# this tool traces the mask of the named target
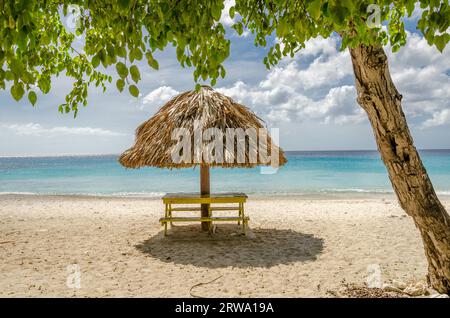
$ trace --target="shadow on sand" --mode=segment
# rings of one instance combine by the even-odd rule
[[[323,239],[315,237],[310,234],[305,234],[290,230],[278,229],[252,229],[248,238],[243,236],[235,225],[221,225],[213,236],[200,232],[198,224],[189,226],[176,226],[171,229],[169,236],[165,237],[161,233],[135,246],[139,251],[167,263],[190,265],[212,268],[219,268],[231,266],[238,267],[270,267],[278,265],[299,262],[313,261],[323,251]]]

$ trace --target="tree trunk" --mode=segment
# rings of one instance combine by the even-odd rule
[[[357,101],[366,112],[372,126],[381,157],[388,171],[389,177],[400,204],[407,214],[412,217],[421,234],[428,263],[428,282],[433,288],[442,293],[450,294],[450,217],[437,197],[425,168],[415,147],[401,105],[402,98],[391,79],[386,55],[382,47],[361,46],[349,50],[350,52],[356,81]]]
[[[201,195],[209,195],[210,193],[210,172],[209,165],[201,165],[200,168],[200,189]],[[209,204],[201,204],[201,216],[204,217],[208,217],[209,215]],[[201,222],[201,227],[203,231],[208,231],[209,229],[210,222]]]

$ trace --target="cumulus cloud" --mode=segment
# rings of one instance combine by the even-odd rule
[[[327,122],[334,122],[338,124],[356,123],[361,122],[366,118],[363,110],[356,104],[356,90],[354,86],[345,85],[338,87],[332,88],[328,93],[323,100],[319,101],[317,107],[323,109],[324,121]]]
[[[352,66],[348,50],[339,51],[339,40],[335,35],[327,39],[318,37],[307,42],[306,48],[299,52],[294,59],[285,58],[275,67],[255,86],[239,81],[230,86],[219,88],[222,92],[251,107],[260,115],[271,121],[289,121],[318,120],[324,123],[348,124],[362,122],[366,117],[362,109],[357,105]],[[450,50],[446,49],[443,53],[438,52],[434,47],[430,47],[424,38],[414,33],[408,33],[407,45],[395,54],[391,53],[390,47],[386,48],[393,80],[403,97],[403,107],[407,116],[415,118],[420,127],[427,128],[439,125],[449,124],[450,94]]]
[[[445,110],[438,111],[433,113],[432,118],[427,119],[422,125],[422,128],[428,128],[432,127],[439,126],[450,123],[450,109],[443,109]]]
[[[236,21],[236,17],[237,15],[233,18],[232,19],[229,13],[230,8],[235,5],[235,0],[225,0],[224,3],[224,9],[222,10],[221,17],[219,21],[221,23],[226,27],[231,27]],[[241,36],[246,37],[251,33],[247,30],[244,30]]]
[[[235,21],[230,17],[229,12],[230,8],[235,5],[235,0],[225,0],[224,4],[224,8],[221,15],[220,21],[223,25],[228,26],[229,26],[233,25]]]
[[[344,83],[353,75],[348,51],[338,52],[338,39],[334,36],[328,39],[318,38],[309,41],[304,50],[293,59],[283,59],[279,65],[271,70],[264,79],[256,85],[251,86],[239,81],[228,87],[223,87],[218,90],[242,103],[251,107],[261,116],[271,122],[284,122],[310,120],[316,120],[326,123],[336,123],[341,124],[364,121],[363,112],[356,103],[356,92],[354,87]]]
[[[152,91],[142,98],[141,108],[143,108],[147,105],[152,106],[160,106],[166,102],[179,93],[178,91],[169,86],[162,86]]]
[[[327,56],[325,55],[321,55],[317,58],[305,69],[301,69],[301,65],[297,61],[293,61],[287,64],[286,66],[276,67],[270,72],[266,80],[262,81],[260,87],[267,88],[281,84],[291,86],[295,84],[307,89],[326,86],[330,86],[334,85],[347,76],[351,75],[351,68],[348,62],[350,57],[348,51],[343,52],[345,53]]]
[[[260,83],[261,87],[267,88],[282,84],[296,87],[300,86],[304,89],[308,89],[327,86],[328,87],[338,84],[338,82],[353,74],[349,54],[347,50],[341,52],[338,50],[339,44],[336,35],[326,39],[320,37],[306,41],[306,47],[297,55],[295,59],[285,58],[281,61],[280,65],[272,69],[265,80]]]
[[[261,89],[261,87],[251,87],[242,82],[237,82],[233,86],[226,88],[219,88],[218,90],[238,101],[253,108],[259,115],[263,117],[271,123],[280,122],[300,122],[306,120],[318,120],[324,123],[335,123],[340,124],[361,122],[365,118],[362,109],[356,105],[356,92],[354,87],[346,85],[332,88],[324,97],[316,100],[306,96],[294,89],[286,85],[282,85],[268,89]]]
[[[394,54],[389,51],[388,55],[392,77],[398,89],[403,96],[403,107],[407,115],[417,118],[421,122],[422,127],[430,127],[450,123],[438,119],[447,116],[446,110],[450,109],[450,51],[447,47],[442,54],[434,47],[429,46],[426,40],[418,34],[408,33],[408,40],[406,46],[401,48],[399,52]]]
[[[106,137],[123,136],[124,134],[100,128],[84,127],[69,127],[61,126],[46,128],[36,123],[28,123],[26,124],[4,124],[0,125],[1,128],[7,129],[13,132],[18,135],[25,136],[45,136],[49,137],[54,136],[68,135],[83,136],[91,136]]]

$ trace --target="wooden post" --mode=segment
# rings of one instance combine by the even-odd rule
[[[200,189],[201,195],[209,195],[210,193],[210,172],[209,165],[201,165],[200,168]],[[201,216],[204,217],[208,217],[209,215],[209,210],[210,204],[201,204]],[[203,231],[208,231],[209,229],[210,222],[202,222],[201,225]]]

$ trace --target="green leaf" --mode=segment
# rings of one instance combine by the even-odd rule
[[[8,25],[10,29],[14,29],[15,27],[15,22],[13,17],[11,16],[9,16],[9,25]]]
[[[126,56],[126,52],[127,53],[125,48],[123,47],[118,47],[116,51],[117,55],[123,58],[127,57]]]
[[[442,53],[450,39],[450,35],[446,33],[435,37],[434,39],[434,43],[439,51]]]
[[[139,70],[137,66],[136,65],[132,65],[130,68],[130,73],[133,80],[133,81],[137,83],[141,78]]]
[[[286,23],[284,19],[280,19],[278,22],[277,26],[276,33],[278,37],[283,37],[287,34],[289,26]]]
[[[219,21],[221,16],[221,11],[222,11],[220,6],[218,5],[214,5],[213,3],[211,10],[212,15],[214,19],[214,20]]]
[[[128,70],[126,66],[123,62],[119,62],[116,64],[116,68],[117,72],[121,78],[126,78],[128,75]]]
[[[413,0],[407,0],[406,3],[406,7],[408,15],[409,16],[411,16],[414,11],[415,7],[415,2],[417,1]]]
[[[353,0],[340,0],[339,2],[341,6],[345,8],[349,11],[352,12],[355,7],[355,1]]]
[[[139,89],[134,85],[130,85],[129,87],[129,91],[132,96],[137,97],[139,96]]]
[[[118,79],[116,82],[116,86],[119,91],[122,92],[124,88],[125,84],[125,81],[122,79]]]
[[[9,81],[13,80],[14,79],[14,75],[13,72],[12,72],[9,70],[8,69],[5,73],[5,79]]]
[[[311,1],[307,9],[307,10],[311,17],[315,19],[319,18],[321,10],[321,0],[314,0],[312,1]]]
[[[37,96],[35,92],[33,91],[29,91],[28,95],[28,99],[33,106],[35,105],[37,98]]]
[[[24,88],[22,83],[18,82],[19,83],[15,83],[11,88],[11,94],[16,101],[20,101],[24,94],[25,93]]]
[[[135,49],[131,50],[130,55],[130,60],[133,61],[134,59],[138,60],[142,60],[143,54],[142,56],[142,51],[138,48],[133,48]]]
[[[332,18],[334,23],[339,26],[343,25],[346,17],[347,16],[349,11],[348,10],[346,7],[339,5],[338,5],[330,8],[330,14]]]
[[[329,8],[329,3],[327,2],[325,2],[321,7],[322,14],[326,17],[330,16],[329,15],[328,6]]]
[[[99,66],[100,62],[100,59],[96,54],[92,59],[91,63],[94,68],[97,68]]]
[[[46,94],[50,91],[51,87],[51,84],[49,79],[45,77],[41,77],[38,81],[38,86],[44,94]]]
[[[229,11],[229,15],[231,19],[234,19],[235,15],[235,7],[233,6],[231,7],[230,7]]]
[[[130,7],[131,1],[129,0],[119,0],[119,5],[121,9],[126,9]]]
[[[18,76],[22,76],[21,75],[24,70],[24,66],[22,62],[18,59],[13,59],[10,63],[10,68],[13,73]]]
[[[106,50],[108,54],[111,58],[113,58],[117,55],[116,54],[114,47],[112,45],[108,45]]]
[[[239,35],[242,35],[243,33],[243,26],[242,22],[239,22],[235,24],[231,27],[234,28]]]
[[[147,61],[149,66],[156,70],[160,69],[159,68],[159,64],[158,63],[153,57],[151,53],[152,52],[147,52],[146,55]]]
[[[226,71],[224,67],[222,66],[220,66],[220,71],[222,79],[223,77],[224,79],[226,75]]]

